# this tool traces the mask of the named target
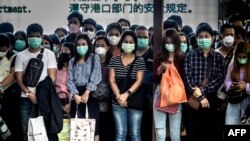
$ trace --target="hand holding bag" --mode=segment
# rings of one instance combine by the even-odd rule
[[[89,116],[87,104],[86,105],[86,115],[84,119],[79,119],[77,115],[78,115],[77,110],[78,112],[78,107],[76,107],[76,114],[75,118],[72,118],[71,121],[70,137],[70,141],[94,141],[95,127],[95,119],[89,119]]]
[[[172,62],[171,63],[167,63],[167,67],[165,72],[162,76],[162,78],[160,86],[160,105],[161,107],[165,107],[173,105],[177,105],[181,103],[187,102],[187,100],[184,83],[183,82],[176,68]]]
[[[28,141],[48,141],[47,133],[46,130],[43,116],[39,115],[38,117],[34,117],[35,115],[36,110],[35,106],[33,106],[31,114],[31,118],[29,118],[28,125],[28,134],[27,132],[28,137]]]
[[[242,102],[248,95],[246,92],[247,91],[240,91],[236,89],[230,89],[228,92],[227,90],[228,102],[232,104],[237,104]]]

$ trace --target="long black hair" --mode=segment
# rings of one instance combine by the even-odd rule
[[[88,50],[86,54],[84,59],[87,60],[92,50],[92,46],[91,42],[89,38],[86,34],[79,34],[76,38],[74,46],[74,49],[75,57],[73,65],[75,66],[78,61],[79,61],[81,56],[77,53],[77,41],[81,39],[86,40],[88,46]]]
[[[122,43],[126,36],[131,36],[133,38],[135,46],[135,48],[132,53],[135,54],[137,50],[138,47],[137,42],[137,37],[134,31],[130,30],[126,30],[126,32],[125,30],[121,36],[121,38],[118,44],[118,47],[121,48],[122,48]],[[121,52],[124,52],[122,49]]]
[[[70,55],[71,58],[74,57],[74,44],[73,44],[69,42],[64,42],[62,45],[62,47],[60,49],[63,47],[67,47],[70,51],[71,52]],[[64,64],[64,63],[61,59],[60,61],[60,56],[58,62],[57,68],[58,66],[58,70],[61,70],[63,68]]]

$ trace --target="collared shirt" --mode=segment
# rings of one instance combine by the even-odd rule
[[[206,74],[208,68],[209,70],[209,74],[208,78],[209,82],[204,86],[200,87],[201,89],[202,94],[205,95],[216,92],[219,86],[223,83],[224,73],[224,61],[223,56],[219,53],[212,50],[210,50],[208,57],[204,57],[202,50],[199,48],[197,48],[188,53],[186,56],[184,64],[184,69],[185,73],[184,78],[184,82],[189,94],[193,93],[192,92],[192,88],[199,85],[206,77]],[[209,69],[208,67],[208,63],[210,58],[211,60],[211,65]]]
[[[76,63],[76,65],[73,64],[75,58],[73,58],[69,61],[68,74],[67,85],[72,97],[75,94],[79,94],[78,89],[77,91],[77,86],[86,86],[86,90],[87,89],[90,91],[95,91],[98,85],[102,79],[101,65],[99,56],[97,54],[95,55],[91,55],[87,58],[86,62],[82,64]],[[96,57],[94,59],[94,66],[92,71],[91,72],[92,66],[92,57]]]

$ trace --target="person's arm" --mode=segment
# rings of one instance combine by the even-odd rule
[[[115,69],[114,68],[110,68],[109,71],[109,79],[111,88],[116,97],[116,98],[120,97],[120,91],[117,85],[116,80]]]
[[[72,98],[75,94],[78,95],[79,95],[78,89],[77,91],[75,84],[74,83],[74,71],[75,71],[77,70],[74,70],[73,63],[74,60],[73,59],[69,61],[68,71],[67,86],[70,92]]]
[[[14,74],[14,68],[11,68],[10,70],[10,74],[1,82],[0,83],[2,87],[6,87],[10,85],[14,82],[15,79]]]
[[[101,67],[100,59],[98,55],[94,55],[93,57],[95,57],[94,60],[95,61],[94,64],[93,71],[91,73],[90,80],[87,85],[86,88],[87,91],[92,92],[90,91],[95,91],[97,87],[97,85],[101,82],[102,78],[102,74]]]
[[[231,62],[228,66],[225,81],[224,79],[224,83],[226,90],[227,91],[231,89],[232,80],[231,77],[231,73],[233,69],[233,62]]]
[[[51,78],[53,83],[55,82],[57,74],[57,68],[52,68],[48,69],[48,74]]]
[[[159,57],[157,57],[154,62],[153,65],[153,82],[159,84],[161,79],[161,76],[163,76],[158,74],[158,69],[160,65],[160,61]]]
[[[187,90],[187,94],[192,94],[193,90],[193,89],[195,86],[194,80],[193,79],[191,61],[191,55],[193,54],[189,53],[188,53],[184,61],[184,80],[185,86]]]

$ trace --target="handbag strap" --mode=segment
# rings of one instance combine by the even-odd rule
[[[85,110],[85,118],[88,119],[89,117],[88,107],[86,103]],[[75,119],[79,118],[78,117],[78,105],[76,105],[76,110]]]
[[[130,75],[132,72],[133,67],[135,62],[137,58],[137,56],[135,56],[135,58],[131,64],[128,71],[126,75],[126,79],[130,78]]]
[[[41,48],[41,50],[37,57],[37,59],[42,60],[43,56],[44,48]]]

